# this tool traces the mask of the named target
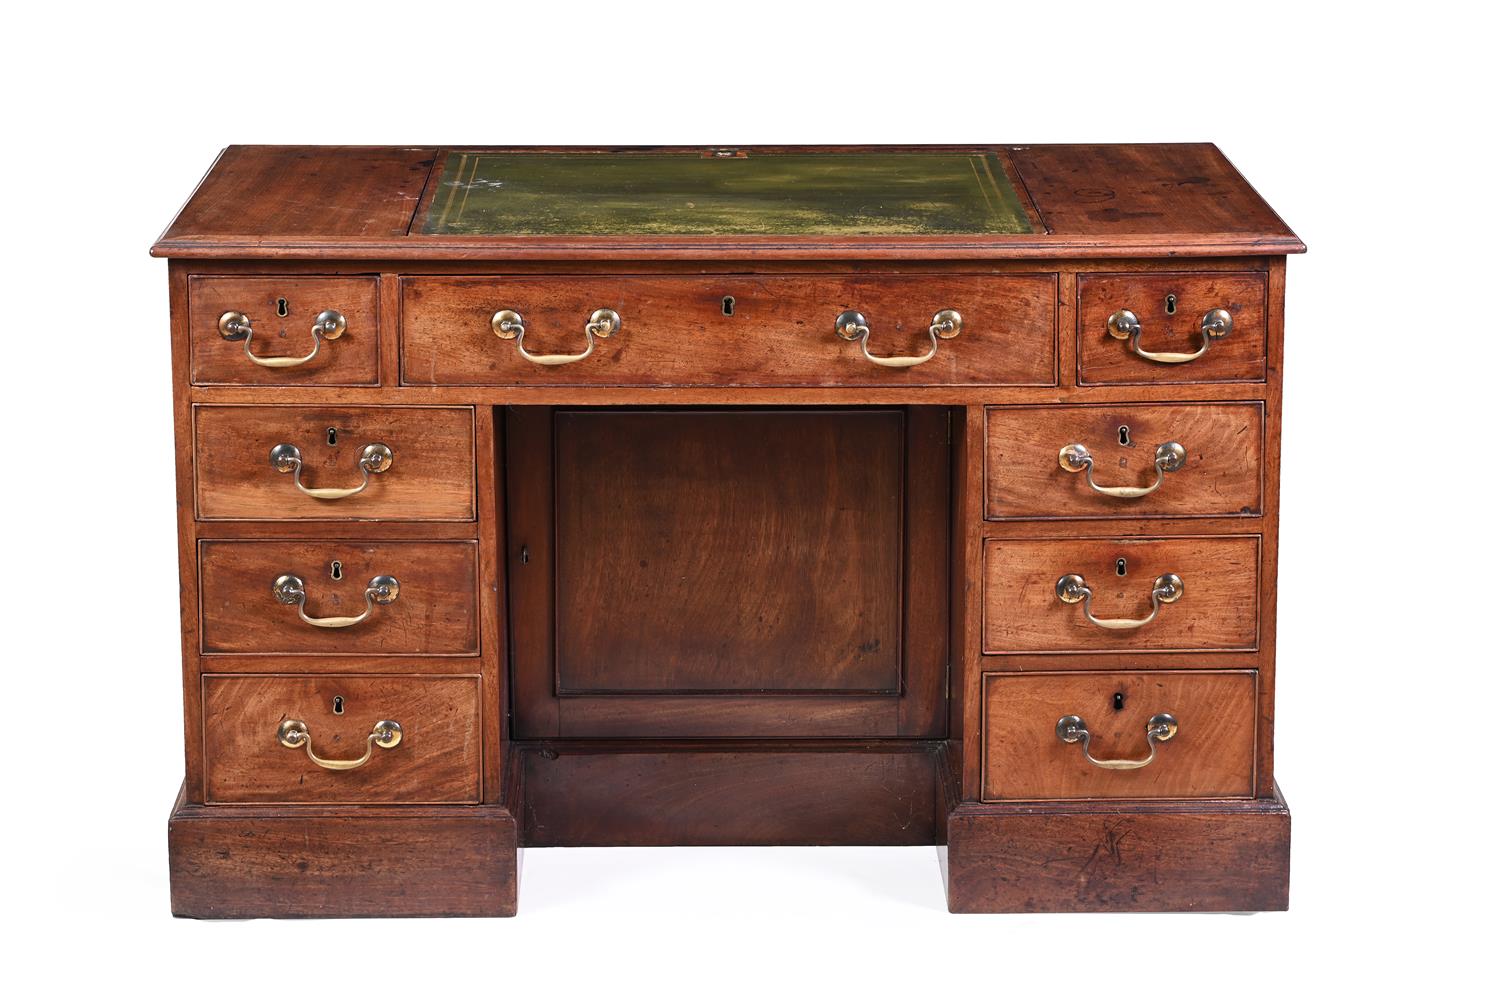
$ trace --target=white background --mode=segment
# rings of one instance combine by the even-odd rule
[[[5,980],[48,996],[68,985],[150,989],[154,996],[571,996],[584,991],[719,996],[1027,994],[1229,996],[1311,987],[1374,995],[1480,986],[1498,890],[1499,628],[1499,269],[1496,36],[1456,5],[1213,4],[702,3],[671,10],[653,5],[367,3],[334,7],[314,3],[23,5],[8,13],[4,74],[4,401],[3,707]],[[1295,813],[1291,912],[1250,916],[947,916],[932,849],[528,851],[518,919],[508,921],[194,922],[168,917],[165,822],[182,770],[166,267],[145,253],[223,144],[265,142],[439,144],[1161,141],[1214,140],[1312,248],[1289,264],[1280,623],[1278,776]]]

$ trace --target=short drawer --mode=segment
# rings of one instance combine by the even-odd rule
[[[1144,538],[987,539],[983,551],[983,652],[989,654],[1073,652],[1252,650],[1258,646],[1260,536],[1221,536]]]
[[[481,799],[481,739],[480,678],[472,676],[412,677],[206,675],[203,679],[205,794],[210,803],[475,803]]]
[[[378,384],[378,283],[374,276],[331,277],[319,276],[190,276],[188,315],[193,385],[282,385],[373,386]]]
[[[1256,719],[1256,671],[1174,671],[1170,672],[992,673],[983,674],[982,801],[1100,798],[1249,797],[1253,796]]]
[[[683,276],[407,277],[402,284],[402,381],[414,385],[791,386],[1052,385],[1057,382],[1055,358],[1056,274],[855,276]],[[619,318],[619,329],[587,334],[585,328],[607,308]],[[836,331],[841,316],[854,324],[841,327],[851,340]]]
[[[478,652],[476,547],[474,542],[371,542],[367,541],[219,540],[200,542],[199,556],[203,653],[249,654],[474,655]]]
[[[990,407],[985,416],[985,478],[986,518],[994,520],[1017,519],[1171,516],[1178,517],[1256,515],[1262,510],[1263,403],[1240,403]]]
[[[467,407],[390,407],[234,406],[202,405],[194,409],[195,464],[197,509],[200,519],[300,520],[351,519],[466,521],[475,518],[474,410]]]
[[[1078,373],[1081,384],[1175,383],[1180,382],[1262,382],[1266,379],[1267,279],[1264,272],[1185,272],[1177,273],[1081,274],[1078,286]]]

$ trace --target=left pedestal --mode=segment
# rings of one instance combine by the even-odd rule
[[[517,823],[506,806],[308,807],[208,806],[189,804],[180,791],[168,824],[171,896],[173,915],[194,918],[514,916],[517,908],[518,856]]]

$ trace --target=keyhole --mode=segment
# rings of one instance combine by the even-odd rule
[[[1123,577],[1127,574],[1127,562],[1125,558],[1120,557],[1116,560],[1115,567],[1116,576]]]
[[[338,560],[333,560],[330,565],[330,573],[333,580],[338,581],[342,579],[342,563]]]
[[[735,304],[735,300],[733,296],[725,296],[722,300],[722,309],[723,315],[729,317],[734,315]]]
[[[279,297],[276,301],[276,313],[278,317],[287,317],[289,313],[288,302],[285,298]]]
[[[1122,711],[1125,703],[1125,696],[1122,692],[1118,692],[1113,695],[1112,707],[1114,711]]]
[[[1170,292],[1165,299],[1165,309],[1166,313],[1172,315],[1176,312],[1177,304],[1177,296]]]
[[[332,447],[337,445],[337,429],[334,427],[329,427],[326,431],[326,440],[328,445]]]
[[[338,715],[344,714],[344,700],[342,696],[335,696],[332,701],[332,710],[333,714]]]
[[[520,553],[520,560],[524,565],[528,563],[530,559],[530,552],[528,546],[522,546]]]
[[[1126,425],[1120,425],[1117,431],[1119,444],[1123,446],[1128,446],[1131,444],[1130,433],[1130,428]]]

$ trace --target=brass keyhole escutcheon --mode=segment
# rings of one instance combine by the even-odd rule
[[[724,316],[729,317],[734,316],[735,306],[735,297],[727,295],[722,300],[722,312]]]
[[[1165,296],[1165,314],[1174,315],[1177,309],[1177,297],[1173,292]]]
[[[286,318],[289,314],[289,307],[288,300],[284,297],[280,297],[276,299],[276,315],[281,318]]]
[[[332,700],[332,712],[336,715],[343,715],[345,710],[344,703],[344,698],[341,696],[335,696]]]
[[[342,579],[342,563],[338,560],[333,560],[330,565],[330,571],[331,579],[338,581]]]
[[[1124,446],[1131,446],[1130,427],[1124,424],[1118,427],[1118,437],[1119,445]]]
[[[1115,572],[1118,577],[1124,577],[1127,573],[1127,562],[1125,558],[1119,556],[1115,563]]]

